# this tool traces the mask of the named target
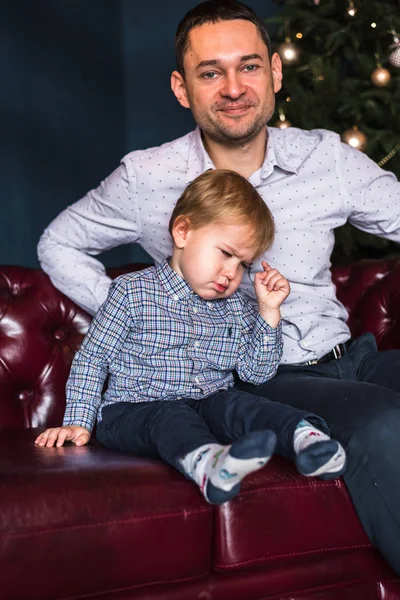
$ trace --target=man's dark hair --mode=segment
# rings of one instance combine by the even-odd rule
[[[252,22],[256,27],[260,36],[267,47],[269,56],[271,59],[271,46],[269,37],[266,26],[257,16],[253,10],[244,4],[236,0],[207,0],[198,4],[187,12],[179,24],[175,36],[175,53],[178,72],[184,77],[184,71],[183,60],[189,46],[189,34],[192,29],[207,23],[216,23],[221,21],[234,20],[244,20]]]

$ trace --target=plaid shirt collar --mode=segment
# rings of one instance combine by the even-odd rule
[[[195,294],[186,281],[172,269],[168,262],[168,258],[156,266],[156,270],[157,276],[161,285],[167,294],[176,300]]]

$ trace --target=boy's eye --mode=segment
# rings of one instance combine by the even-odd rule
[[[230,257],[233,255],[228,252],[224,250],[221,250],[221,251],[225,256]]]

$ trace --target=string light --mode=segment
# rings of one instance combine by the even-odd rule
[[[354,2],[351,0],[350,0],[349,4],[348,9],[347,11],[349,16],[354,17],[357,11],[357,10],[354,5]]]
[[[379,167],[383,166],[384,165],[392,158],[396,155],[396,153],[400,151],[400,144],[397,144],[386,156],[377,163]]]

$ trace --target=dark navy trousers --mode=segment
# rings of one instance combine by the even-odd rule
[[[240,383],[239,388],[279,403],[289,404],[299,409],[314,411],[325,419],[333,437],[342,443],[347,453],[347,467],[344,478],[360,520],[371,541],[400,576],[400,350],[378,352],[373,334],[365,334],[353,342],[345,356],[327,363],[308,366],[281,366],[276,376],[268,382],[259,386]]]
[[[329,433],[326,423],[319,417],[307,410],[297,409],[285,404],[277,403],[234,388],[224,391],[220,391],[206,398],[199,400],[188,399],[172,401],[160,401],[136,403],[125,402],[106,406],[102,409],[101,418],[97,426],[96,436],[102,445],[114,450],[131,453],[137,456],[161,458],[182,472],[180,459],[193,450],[203,445],[211,443],[229,444],[248,435],[253,431],[272,430],[277,434],[276,452],[290,459],[294,459],[293,442],[293,434],[299,422],[303,419],[307,419],[324,432]]]

